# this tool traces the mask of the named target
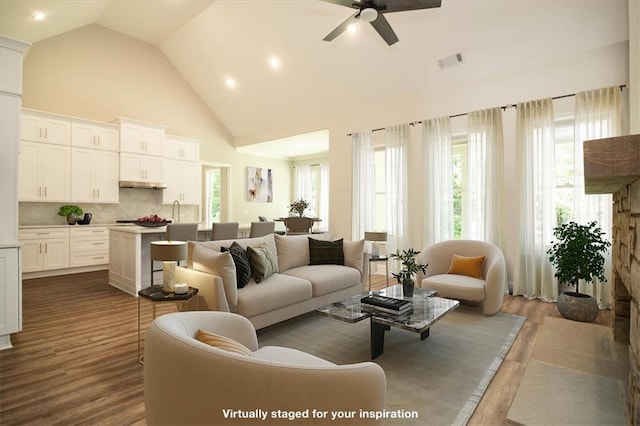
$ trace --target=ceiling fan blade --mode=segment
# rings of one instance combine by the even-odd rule
[[[354,0],[323,0],[326,2],[335,4],[339,5],[356,9],[359,9],[360,7],[358,2]]]
[[[411,10],[417,10],[424,9],[441,7],[441,0],[378,0],[377,5],[380,12],[387,13]]]
[[[399,41],[397,36],[391,27],[387,19],[381,14],[379,14],[377,19],[371,22],[371,24],[375,30],[376,30],[389,46],[390,46]]]
[[[339,25],[324,38],[322,39],[325,41],[331,41],[344,32],[350,24],[355,23],[359,17],[360,11],[357,11],[343,22]]]

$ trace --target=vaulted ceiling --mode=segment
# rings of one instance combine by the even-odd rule
[[[332,42],[322,41],[323,37],[352,13],[352,9],[327,2],[311,0],[188,0],[178,1],[146,0],[110,1],[0,0],[0,33],[32,43],[94,22],[159,47],[235,138],[324,114],[347,115],[363,106],[445,85],[449,85],[579,52],[628,40],[627,0],[442,0],[441,8],[392,13],[385,15],[401,41],[389,47],[368,24],[361,22],[357,34],[344,33]],[[439,69],[438,60],[454,53],[462,53],[463,63],[448,70]],[[31,15],[39,10],[48,14],[44,21],[34,21]],[[276,56],[281,64],[279,69],[270,68],[269,61]],[[235,88],[228,87],[226,81],[234,78]]]

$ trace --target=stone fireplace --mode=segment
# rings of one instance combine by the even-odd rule
[[[585,142],[584,149],[585,173],[585,184],[587,193],[613,193],[612,264],[613,289],[612,318],[613,335],[615,340],[629,343],[630,369],[627,391],[626,412],[627,424],[640,425],[640,135],[626,136]]]

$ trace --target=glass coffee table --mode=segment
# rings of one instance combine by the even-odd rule
[[[435,297],[435,291],[418,288],[414,289],[413,297],[403,297],[402,286],[398,284],[386,288],[380,291],[371,291],[355,295],[339,302],[323,306],[317,309],[317,312],[325,316],[349,323],[355,323],[368,318],[370,319],[371,344],[371,359],[375,359],[383,353],[384,343],[384,333],[393,327],[414,332],[420,334],[421,341],[429,337],[429,330],[431,326],[460,305],[460,301]],[[413,306],[411,310],[405,314],[397,315],[368,309],[360,302],[361,298],[371,294],[378,294],[389,297],[411,301]]]

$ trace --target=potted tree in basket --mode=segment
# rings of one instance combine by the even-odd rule
[[[396,258],[400,260],[402,267],[399,272],[393,272],[392,276],[396,278],[398,282],[403,285],[403,294],[405,297],[409,297],[413,296],[413,291],[414,287],[413,276],[419,271],[425,274],[429,264],[418,264],[416,261],[416,257],[420,252],[410,248],[407,250],[396,250],[396,252],[390,255],[390,258]]]
[[[554,276],[562,283],[576,287],[576,292],[565,292],[558,296],[557,307],[562,316],[569,319],[586,322],[593,322],[597,317],[599,310],[596,299],[579,291],[579,281],[583,279],[586,283],[599,281],[606,282],[604,263],[605,259],[604,254],[611,245],[609,241],[602,238],[604,234],[595,221],[582,225],[572,221],[558,226],[554,228],[554,235],[557,239],[548,251],[549,259],[556,269]]]
[[[75,225],[79,217],[83,215],[83,210],[79,207],[75,205],[64,205],[60,207],[60,208],[57,214],[60,216],[66,217],[68,225]]]

